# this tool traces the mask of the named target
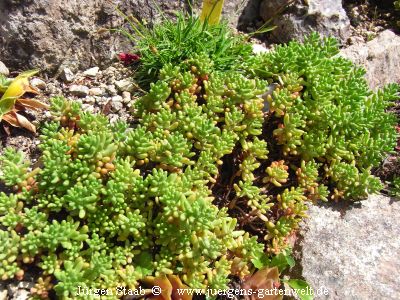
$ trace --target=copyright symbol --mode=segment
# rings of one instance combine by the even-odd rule
[[[162,289],[158,286],[153,286],[151,290],[152,290],[152,294],[158,296],[156,295],[160,295],[162,293]]]

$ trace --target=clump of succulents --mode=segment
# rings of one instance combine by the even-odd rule
[[[400,177],[396,175],[390,183],[390,196],[396,198],[396,199],[400,199]]]
[[[400,10],[400,1],[396,0],[398,1],[394,1],[394,5],[395,9],[399,14]],[[400,20],[398,20],[397,23],[398,26],[400,26]]]
[[[266,122],[270,123],[274,141],[280,146],[280,156],[290,161],[298,158],[302,165],[297,162],[297,168],[307,168],[309,174],[315,178],[319,175],[327,185],[333,189],[333,198],[349,198],[356,199],[380,190],[381,186],[380,180],[370,174],[371,168],[377,166],[385,155],[394,149],[396,142],[395,124],[397,119],[394,114],[384,112],[398,97],[399,88],[396,84],[389,85],[375,93],[370,91],[363,77],[365,71],[352,65],[350,61],[337,56],[338,49],[336,40],[331,38],[321,40],[314,33],[302,44],[292,42],[285,46],[278,46],[273,52],[256,57],[249,69],[252,74],[269,81],[271,92],[264,95],[269,105],[269,118]]]
[[[138,122],[134,128],[123,122],[110,124],[105,116],[82,112],[78,104],[61,98],[53,98],[52,109],[56,121],[43,125],[41,140],[42,156],[34,168],[19,152],[8,148],[0,159],[3,182],[15,189],[14,193],[0,196],[0,226],[5,264],[0,269],[3,279],[22,275],[26,265],[34,264],[42,269],[41,279],[34,288],[35,295],[45,297],[53,287],[59,297],[74,298],[77,286],[113,289],[117,286],[136,287],[141,281],[159,282],[170,290],[173,282],[195,288],[223,289],[227,287],[229,274],[243,278],[258,268],[276,266],[275,262],[289,253],[293,237],[300,222],[306,216],[307,202],[332,199],[358,199],[381,188],[381,182],[369,172],[396,145],[395,116],[384,111],[398,95],[397,86],[391,85],[375,93],[369,90],[363,76],[365,72],[339,56],[335,40],[311,35],[303,44],[293,42],[268,53],[247,59],[241,67],[245,71],[221,69],[214,57],[205,51],[163,62],[151,77],[158,73],[158,80],[150,83],[148,93],[136,101],[132,108]],[[276,282],[276,269],[272,276]]]
[[[137,287],[139,281],[149,276],[176,275],[191,287],[224,289],[229,281],[228,276],[234,271],[242,277],[254,269],[251,261],[263,255],[263,245],[243,231],[236,228],[236,220],[228,215],[226,209],[220,209],[213,203],[214,197],[208,183],[215,182],[224,155],[230,153],[239,139],[246,132],[245,128],[235,132],[233,123],[224,129],[218,127],[218,116],[210,117],[200,106],[196,106],[193,85],[200,84],[197,73],[188,71],[180,85],[174,78],[153,85],[153,91],[138,101],[138,114],[142,114],[137,128],[128,128],[128,124],[120,122],[111,125],[104,116],[82,112],[77,103],[54,97],[52,108],[56,121],[43,125],[40,148],[43,152],[39,163],[33,168],[20,152],[8,148],[0,159],[2,174],[0,178],[17,192],[0,195],[1,259],[0,274],[3,280],[16,276],[23,277],[23,270],[33,264],[42,269],[42,279],[33,290],[35,295],[47,295],[53,284],[58,297],[76,298],[77,287],[113,289],[118,286]],[[259,80],[239,78],[257,93]],[[249,128],[258,128],[259,115],[248,118]],[[167,68],[163,73],[166,78],[172,76],[177,68]],[[219,84],[230,79],[221,75]],[[243,96],[238,94],[236,100],[238,106]],[[172,89],[176,96],[169,99]],[[158,103],[154,102],[153,96],[158,98]]]

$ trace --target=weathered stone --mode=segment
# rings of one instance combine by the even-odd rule
[[[93,87],[95,88],[90,88],[89,91],[89,95],[96,96],[100,96],[104,94],[104,90],[103,89],[98,87]]]
[[[341,55],[349,59],[355,63],[363,66],[367,70],[366,78],[371,88],[375,89],[389,83],[400,82],[400,36],[398,36],[390,30],[385,30],[378,35],[375,39],[366,43],[361,43],[353,45],[341,51]]]
[[[114,96],[111,98],[112,103],[113,102],[122,102],[123,99],[122,96],[118,95]]]
[[[41,80],[43,79],[38,78],[34,78],[30,80],[30,83],[32,87],[42,90],[46,89],[46,85],[45,81]]]
[[[30,298],[29,295],[30,297],[30,292],[26,290],[22,289],[18,289],[20,290],[17,290],[15,294],[14,294],[12,299],[15,300],[26,300]]]
[[[10,75],[9,74],[9,71],[5,64],[4,63],[0,61],[0,74],[2,74],[6,76]]]
[[[122,99],[123,103],[129,103],[131,100],[131,94],[132,93],[126,91],[122,92]]]
[[[125,91],[132,92],[134,89],[134,85],[132,80],[127,79],[124,79],[120,80],[114,82],[116,83],[114,83],[117,89],[122,92]]]
[[[8,295],[7,289],[4,289],[0,287],[0,300],[5,300],[7,299],[7,295]]]
[[[96,75],[97,75],[99,71],[99,67],[93,67],[89,69],[88,69],[82,73],[86,76],[92,77],[96,77]]]
[[[10,67],[24,69],[37,67],[46,72],[53,73],[63,66],[86,69],[94,65],[102,66],[110,63],[119,51],[127,50],[131,47],[126,38],[107,29],[119,28],[124,25],[124,19],[120,16],[115,8],[118,7],[127,14],[131,14],[140,19],[145,19],[150,22],[161,19],[156,6],[160,7],[161,11],[168,15],[174,10],[187,10],[189,6],[186,0],[171,1],[167,0],[156,0],[152,1],[144,0],[105,0],[93,1],[57,0],[51,1],[41,0],[33,1],[0,1],[0,51],[3,62]]]
[[[111,108],[113,112],[118,112],[123,109],[123,105],[122,101],[123,99],[120,95],[116,95],[111,98]]]
[[[73,81],[75,77],[74,73],[68,68],[63,68],[60,74],[60,77],[64,82],[69,83]]]
[[[400,267],[399,255],[400,251],[400,203],[384,196],[373,195],[359,205],[354,205],[346,210],[332,207],[332,203],[318,206],[311,206],[308,213],[309,217],[302,228],[303,234],[301,265],[302,269],[302,275],[311,285],[315,289],[324,288],[328,289],[329,296],[318,296],[314,299],[362,300],[373,299],[400,299],[400,278],[398,274]]]
[[[92,105],[96,103],[96,101],[95,97],[91,96],[88,96],[84,98],[83,101],[83,102],[88,104],[92,104]]]
[[[89,88],[87,86],[79,85],[71,85],[69,89],[69,91],[72,95],[80,97],[86,97],[89,93]]]
[[[314,31],[319,33],[323,36],[334,36],[343,41],[347,40],[350,34],[350,22],[344,9],[343,9],[341,0],[320,0],[294,1],[283,13],[279,12],[287,5],[288,0],[263,0],[260,6],[260,16],[266,21],[272,19],[277,28],[271,32],[272,40],[276,42],[287,42],[293,39],[299,40],[303,40],[305,36]]]
[[[253,43],[252,48],[254,54],[259,54],[263,53],[268,52],[268,50],[264,45],[258,44],[254,44]]]
[[[3,62],[15,69],[39,68],[44,72],[57,74],[65,67],[73,68],[74,72],[78,69],[86,69],[93,66],[104,66],[115,60],[118,52],[127,51],[131,48],[131,43],[124,37],[114,31],[108,30],[127,26],[124,18],[120,16],[115,8],[119,7],[125,14],[134,16],[140,20],[144,20],[148,23],[156,22],[162,19],[160,11],[168,18],[174,17],[176,11],[188,12],[192,6],[196,11],[200,11],[201,1],[193,1],[192,5],[186,0],[102,0],[92,1],[59,0],[11,1],[0,1],[0,51]],[[253,20],[255,13],[258,17],[258,4],[260,0],[232,0],[225,1],[223,15],[235,26],[241,21]]]
[[[113,96],[117,95],[117,91],[114,85],[113,84],[108,86],[107,87],[106,89],[108,93],[112,96]]]

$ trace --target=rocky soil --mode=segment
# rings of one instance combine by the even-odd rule
[[[126,13],[151,23],[161,19],[156,4],[169,17],[173,17],[173,10],[192,10],[185,0],[138,0],[38,1],[0,0],[0,73],[10,76],[16,75],[20,70],[38,67],[42,70],[41,77],[32,78],[31,84],[41,91],[40,100],[47,101],[54,96],[63,95],[81,103],[85,110],[105,113],[112,122],[121,119],[133,122],[129,112],[132,102],[143,93],[132,79],[132,71],[116,60],[117,53],[131,49],[132,45],[117,33],[108,30],[127,26],[114,8],[118,6]],[[300,242],[296,249],[298,261],[292,274],[309,282],[314,289],[324,288],[328,289],[328,296],[320,295],[315,299],[400,299],[399,262],[400,245],[399,238],[400,202],[381,195],[373,195],[363,202],[350,205],[323,204],[310,206],[308,219],[303,223]],[[391,82],[400,82],[400,36],[395,24],[400,17],[390,6],[391,1],[355,0],[342,1],[314,0],[234,0],[226,2],[225,15],[233,26],[246,31],[253,31],[267,21],[278,27],[270,33],[256,36],[262,40],[255,47],[256,51],[267,51],[261,45],[286,42],[292,39],[302,39],[305,34],[316,31],[323,35],[332,35],[337,37],[343,45],[341,55],[366,68],[366,77],[373,90]],[[34,162],[38,155],[38,137],[23,130],[9,127],[0,131],[0,151],[7,146],[13,146],[27,153]],[[22,283],[0,284],[0,299],[27,299],[31,285],[29,274]],[[379,175],[386,179],[396,170],[395,162],[399,156],[393,155],[388,157]],[[27,117],[38,125],[49,117],[48,113],[28,112]],[[200,1],[193,1],[193,9],[198,10]]]

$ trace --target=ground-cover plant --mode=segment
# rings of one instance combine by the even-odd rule
[[[262,236],[267,242],[268,251],[278,253],[287,247],[291,235],[306,214],[305,201],[352,199],[357,200],[382,189],[380,179],[371,175],[371,169],[378,164],[387,153],[393,150],[396,142],[395,126],[397,117],[385,111],[398,97],[398,86],[393,84],[375,93],[370,90],[363,76],[365,71],[343,58],[338,57],[338,42],[332,38],[322,39],[314,33],[303,44],[296,42],[281,46],[266,54],[248,57],[241,67],[242,75],[235,71],[221,70],[207,51],[192,54],[193,59],[201,57],[202,65],[194,64],[190,58],[184,58],[183,64],[191,64],[190,68],[182,69],[182,63],[164,63],[157,82],[152,84],[148,95],[136,107],[139,118],[147,118],[154,113],[166,115],[159,118],[177,124],[176,119],[184,114],[180,102],[181,92],[196,96],[191,101],[191,107],[201,106],[203,112],[213,119],[219,129],[235,124],[230,131],[244,135],[245,139],[239,135],[232,153],[221,160],[227,162],[214,180],[213,189],[220,207],[228,206],[230,214],[238,216],[242,228]],[[232,107],[237,95],[247,95],[259,95],[264,101],[245,102],[241,105]],[[255,87],[247,86],[244,82],[249,77],[256,79],[260,83]],[[182,136],[190,138],[194,136],[190,127]],[[246,122],[257,115],[257,122],[251,125]],[[153,125],[158,130],[164,127],[157,122]],[[187,73],[197,74],[197,79],[193,80]],[[193,122],[193,129],[203,124]],[[205,150],[196,142],[197,149]],[[146,70],[146,63],[141,66]],[[185,159],[190,159],[189,152]],[[250,135],[258,136],[251,139]]]
[[[398,13],[400,12],[400,1],[394,1],[394,6]],[[400,20],[398,20],[397,23],[398,26],[400,26]]]
[[[375,93],[370,91],[364,78],[364,70],[354,66],[350,61],[337,56],[338,52],[337,41],[331,38],[321,40],[315,33],[307,38],[303,45],[293,41],[287,45],[277,47],[273,52],[255,57],[249,70],[254,76],[268,80],[270,91],[265,97],[269,105],[269,118],[265,121],[270,124],[273,138],[280,147],[278,154],[290,162],[298,160],[297,167],[301,167],[307,179],[318,176],[333,190],[330,199],[350,198],[354,200],[380,190],[381,184],[378,179],[370,174],[371,168],[378,165],[386,153],[394,150],[397,136],[395,131],[396,115],[384,112],[399,96],[399,87],[395,84],[389,85]],[[302,180],[304,186],[311,184]]]
[[[390,196],[394,197],[398,199],[400,199],[400,177],[396,176],[394,178],[390,184]]]
[[[109,288],[115,293],[109,299],[115,299],[116,286],[135,288],[140,280],[148,276],[177,275],[189,287],[225,289],[229,281],[228,274],[244,276],[254,269],[251,261],[264,255],[264,246],[244,231],[236,229],[236,219],[228,216],[227,211],[214,205],[212,191],[206,184],[216,180],[221,157],[231,152],[239,136],[230,127],[222,130],[199,107],[191,106],[194,96],[187,91],[179,95],[181,108],[185,110],[180,119],[164,105],[166,110],[142,116],[139,127],[130,130],[125,123],[109,124],[105,116],[81,112],[78,105],[60,98],[54,98],[52,108],[57,121],[46,124],[42,130],[40,149],[43,153],[38,166],[32,169],[21,153],[8,148],[0,159],[2,174],[1,179],[17,191],[8,195],[0,193],[1,257],[0,275],[3,281],[14,276],[22,277],[26,268],[34,265],[42,269],[42,277],[33,291],[39,296],[45,297],[52,286],[60,298],[76,298],[77,288]],[[142,114],[150,102],[152,93],[139,101]],[[257,88],[258,80],[244,80],[250,87]],[[257,116],[246,121],[257,127]],[[190,83],[196,78],[195,74],[189,73]],[[200,122],[201,126],[195,127],[192,122]],[[87,294],[80,297],[88,300]],[[163,73],[168,77],[170,70]]]
[[[201,53],[205,53],[213,60],[215,69],[220,70],[237,70],[242,69],[243,64],[252,53],[252,48],[250,44],[244,42],[246,36],[234,34],[226,22],[211,25],[207,22],[202,22],[201,19],[195,16],[188,16],[181,14],[177,14],[176,21],[166,18],[161,22],[149,27],[131,17],[126,16],[132,30],[131,34],[125,30],[121,31],[136,45],[132,51],[140,56],[141,66],[135,76],[143,86],[147,86],[158,79],[159,72],[166,63],[178,64],[185,60]]]
[[[22,97],[27,93],[32,93],[37,94],[37,91],[32,88],[29,83],[29,78],[37,73],[39,70],[30,70],[22,73],[13,79],[9,79],[0,73],[0,122],[3,121],[15,127],[23,127],[33,132],[37,131],[35,127],[27,118],[17,112],[28,109],[40,109],[47,108],[47,105],[34,99],[24,98]]]
[[[33,291],[38,296],[45,297],[53,286],[59,298],[76,298],[77,288],[109,288],[114,294],[109,299],[115,299],[115,287],[136,288],[140,282],[161,283],[171,294],[174,284],[198,288],[225,289],[229,281],[228,275],[236,275],[252,286],[275,286],[282,263],[292,265],[289,252],[298,224],[306,215],[306,201],[356,199],[381,189],[380,181],[369,172],[396,143],[395,125],[396,117],[384,111],[398,95],[395,84],[372,94],[363,77],[364,72],[339,56],[336,41],[312,35],[303,43],[293,42],[262,55],[252,57],[249,52],[239,68],[221,67],[225,51],[218,57],[206,49],[194,48],[183,56],[166,54],[166,61],[159,59],[160,45],[166,46],[162,52],[169,53],[174,44],[162,43],[152,51],[148,40],[143,43],[155,57],[154,72],[145,73],[149,66],[141,52],[143,81],[159,78],[150,84],[148,93],[136,101],[132,109],[138,120],[133,128],[121,121],[111,125],[104,116],[82,112],[77,103],[55,98],[51,107],[56,121],[44,125],[41,137],[42,156],[34,167],[18,152],[8,148],[0,159],[3,182],[15,189],[14,193],[0,194],[1,256],[0,276],[5,280],[13,276],[22,277],[26,268],[33,265],[41,268],[42,276]],[[232,41],[242,41],[237,49],[249,49],[241,37],[235,37],[229,32],[227,50],[237,47]],[[270,277],[262,281],[254,270],[263,268]]]

